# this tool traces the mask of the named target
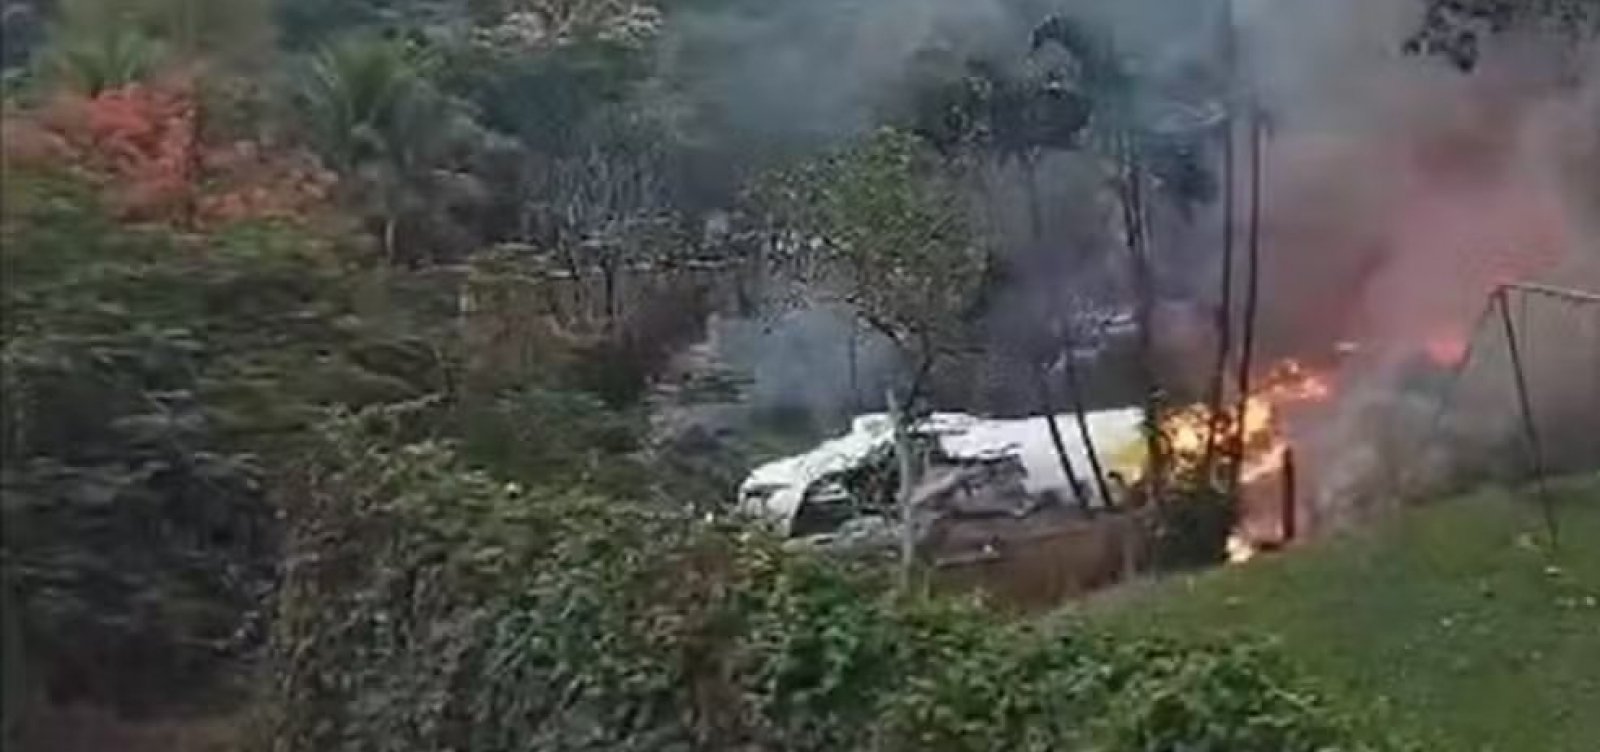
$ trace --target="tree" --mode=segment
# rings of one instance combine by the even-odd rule
[[[345,178],[347,193],[363,204],[363,213],[374,220],[383,252],[392,261],[400,261],[402,228],[417,236],[407,249],[413,260],[428,254],[415,246],[423,242],[444,240],[452,228],[449,210],[477,189],[469,174],[453,166],[460,153],[469,149],[477,127],[454,102],[431,85],[424,74],[428,61],[413,47],[400,41],[355,36],[320,50],[302,75],[297,94],[310,123],[312,141],[325,161]]]
[[[314,51],[352,34],[377,34],[406,37],[438,27],[459,24],[465,20],[461,0],[289,0],[275,0],[273,4],[274,18],[280,33],[278,42],[282,48],[297,52]]]
[[[44,40],[45,30],[44,8],[38,0],[20,0],[7,4],[0,12],[0,69],[8,78],[28,64],[34,53]]]
[[[913,492],[919,471],[909,427],[936,360],[965,349],[990,262],[958,178],[959,166],[941,159],[927,144],[909,133],[885,128],[861,142],[794,169],[771,175],[757,190],[758,201],[774,215],[781,239],[773,249],[780,272],[796,281],[803,293],[843,303],[862,321],[893,343],[911,369],[903,391],[890,390],[886,398],[895,434],[901,518],[902,585],[908,584],[914,561]]]
[[[0,551],[10,612],[26,631],[30,689],[64,703],[87,701],[138,713],[165,710],[196,699],[227,702],[226,677],[259,642],[262,606],[276,571],[275,519],[263,487],[272,463],[298,424],[319,415],[326,401],[360,393],[391,399],[405,389],[383,390],[368,385],[397,383],[359,366],[358,350],[383,344],[360,333],[372,329],[336,317],[353,313],[335,287],[346,283],[343,261],[303,234],[278,226],[178,237],[154,228],[127,230],[99,207],[94,186],[8,162],[3,183],[0,256],[7,274],[0,290],[0,371],[5,419],[0,448]],[[396,371],[426,372],[412,361]]]
[[[1204,160],[1221,120],[1215,87],[1188,87],[1180,97],[1166,92],[1111,45],[1109,33],[1068,15],[1045,18],[1032,32],[1026,61],[957,58],[936,49],[918,55],[919,80],[912,96],[911,128],[947,154],[989,162],[1003,169],[1008,163],[1021,166],[1035,243],[1043,230],[1035,173],[1040,159],[1048,152],[1072,152],[1094,162],[1121,210],[1121,232],[1132,280],[1140,336],[1139,355],[1146,396],[1148,452],[1156,485],[1165,474],[1160,426],[1163,399],[1154,354],[1154,313],[1159,285],[1156,252],[1150,245],[1150,227],[1158,199],[1173,207],[1181,220],[1191,219],[1195,207],[1216,197],[1216,182]],[[1060,320],[1050,327],[1060,336],[1052,351],[1030,354],[1030,368],[1053,368],[1069,357],[1078,327]],[[1084,403],[1082,395],[1072,394],[1075,378],[1067,378],[1069,395],[1076,406]],[[1046,318],[1059,319],[1066,313],[1059,310]]]
[[[1600,0],[1428,0],[1426,12],[1419,28],[1405,43],[1407,53],[1439,55],[1466,72],[1473,70],[1480,61],[1484,45],[1489,37],[1514,29],[1541,28],[1573,40],[1590,40],[1600,37]]]
[[[272,24],[266,0],[62,0],[55,15],[47,64],[71,84],[89,94],[135,82],[168,65],[205,62],[220,68],[237,69],[260,64],[271,49]]]
[[[90,96],[145,80],[157,69],[163,56],[163,47],[145,35],[129,29],[119,29],[91,35],[74,35],[60,38],[50,49],[44,63],[47,74],[71,89]]]
[[[481,14],[493,20],[482,31],[500,44],[521,48],[524,52],[563,46],[584,40],[599,40],[631,44],[655,36],[661,23],[660,11],[652,4],[635,0],[478,0]]]
[[[543,179],[529,200],[529,210],[538,215],[547,247],[554,248],[573,279],[582,281],[591,269],[598,269],[602,283],[602,314],[607,327],[615,324],[620,315],[618,295],[619,273],[631,263],[664,256],[673,248],[675,223],[668,193],[662,149],[653,126],[628,109],[616,108],[593,120],[583,147],[554,159],[543,172]]]
[[[103,90],[94,96],[62,91],[41,106],[20,110],[7,123],[4,156],[10,166],[71,171],[94,179],[120,218],[200,229],[251,219],[304,220],[318,214],[332,180],[308,155],[298,150],[270,147],[250,139],[231,139],[220,145],[200,129],[198,84],[189,77],[170,75],[160,79]]]
[[[939,158],[925,142],[904,131],[884,129],[861,142],[795,168],[770,175],[758,188],[755,196],[782,229],[776,264],[807,293],[841,302],[899,349],[912,371],[905,393],[907,402],[919,397],[936,359],[964,350],[970,333],[968,329],[990,262],[956,173],[961,169]]]
[[[1153,96],[1156,86],[1136,75],[1104,33],[1067,16],[1058,15],[1047,18],[1032,31],[1031,47],[1035,54],[1052,47],[1065,51],[1074,65],[1046,78],[1054,89],[1067,88],[1077,93],[1089,114],[1082,118],[1083,132],[1074,146],[1097,155],[1106,165],[1109,185],[1115,190],[1122,213],[1122,233],[1132,273],[1142,376],[1145,386],[1146,442],[1152,495],[1159,498],[1168,473],[1161,427],[1165,396],[1157,371],[1154,348],[1155,303],[1159,293],[1154,249],[1150,245],[1151,208],[1157,195],[1164,195],[1187,218],[1193,205],[1213,199],[1216,184],[1203,163],[1205,149],[1220,120],[1211,91],[1192,92],[1188,101]]]
[[[1045,66],[1026,67],[1020,72],[1003,62],[980,58],[959,59],[943,49],[935,48],[918,52],[910,118],[913,131],[934,145],[947,158],[976,164],[976,188],[985,211],[995,216],[1005,211],[995,204],[995,185],[1014,167],[1019,169],[1027,199],[1028,245],[1038,247],[1045,243],[1043,209],[1038,190],[1038,166],[1045,152],[1078,150],[1091,113],[1091,104],[1079,91],[1063,83]],[[1007,349],[1031,374],[1037,412],[1042,415],[1063,473],[1080,505],[1088,508],[1089,496],[1066,451],[1064,434],[1058,422],[1051,372],[1073,348],[1059,290],[1052,290],[1030,305],[1036,318],[1044,322],[1044,338],[1016,338]],[[1109,503],[1095,450],[1087,435],[1082,396],[1076,392],[1076,378],[1070,378],[1067,391],[1070,402],[1079,408],[1080,433],[1084,434],[1102,495]]]
[[[514,137],[536,153],[546,154],[583,147],[584,129],[599,111],[623,103],[652,69],[649,53],[662,19],[649,4],[608,0],[475,0],[467,29],[453,29],[432,35],[441,59],[435,75],[442,87],[470,102],[485,126]]]

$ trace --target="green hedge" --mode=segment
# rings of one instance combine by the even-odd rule
[[[1192,646],[1094,634],[1075,627],[1003,622],[972,602],[889,595],[877,573],[784,551],[765,538],[661,509],[573,492],[522,488],[465,468],[448,444],[395,440],[403,409],[345,416],[331,423],[287,509],[292,521],[290,555],[274,642],[280,665],[269,744],[277,750],[658,750],[669,749],[908,750],[1036,750],[1278,752],[1377,749],[1351,739],[1337,711],[1265,652],[1245,645]]]

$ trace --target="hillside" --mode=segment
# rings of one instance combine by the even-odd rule
[[[1566,549],[1544,551],[1537,512],[1495,493],[1444,503],[1351,537],[1219,572],[1247,545],[1295,535],[1297,491],[1336,479],[1358,489],[1393,488],[1418,467],[1471,489],[1523,456],[1504,450],[1538,427],[1532,460],[1563,475],[1600,472],[1600,180],[1600,0],[1352,0],[1348,3],[1122,0],[0,0],[0,752],[365,752],[400,750],[495,752],[1451,752],[1480,749],[1599,752],[1600,580],[1600,475],[1565,488]]]
[[[1377,699],[1384,709],[1372,724],[1418,736],[1437,749],[1513,752],[1589,752],[1600,732],[1600,616],[1600,490],[1600,479],[1570,482],[1560,489],[1559,512],[1561,547],[1547,551],[1537,506],[1506,491],[1488,491],[1405,513],[1377,533],[1328,540],[1302,551],[1226,570],[1166,581],[1108,596],[1088,607],[1090,618],[1115,629],[1169,634],[1244,635],[1277,641],[1303,668],[1335,689]]]

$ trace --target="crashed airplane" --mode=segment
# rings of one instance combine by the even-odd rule
[[[1091,508],[1114,506],[1119,500],[1101,498],[1098,484],[1083,476],[1091,466],[1088,448],[1077,430],[1062,431],[1065,456],[1077,475],[1078,490],[1066,475],[1046,419],[1041,416],[1010,420],[982,418],[960,413],[934,413],[917,422],[910,433],[925,459],[922,483],[913,495],[913,508],[944,505],[944,512],[962,516],[1004,516],[1021,519],[1044,509],[1063,509],[1075,504],[1080,490]],[[743,514],[764,521],[785,537],[829,543],[841,537],[891,538],[892,520],[897,520],[893,424],[886,413],[856,417],[848,434],[826,441],[809,452],[756,467],[739,489],[739,509]],[[1089,413],[1085,417],[1090,437],[1111,481],[1108,486],[1115,497],[1123,487],[1119,479],[1137,477],[1142,459],[1142,413],[1136,408]],[[1061,426],[1075,426],[1076,416],[1069,414],[1058,417]]]

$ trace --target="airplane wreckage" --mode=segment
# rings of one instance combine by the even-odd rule
[[[1061,431],[1059,449],[1044,417],[990,419],[959,413],[934,413],[909,426],[909,437],[924,470],[910,497],[917,546],[966,556],[992,552],[1000,540],[1030,529],[1051,529],[1120,504],[1129,478],[1136,478],[1143,460],[1142,415],[1138,408],[1088,413],[1084,424],[1108,478],[1103,486],[1092,479],[1067,477],[1060,453],[1074,469],[1091,467],[1090,450],[1079,431]],[[824,442],[809,452],[764,464],[753,471],[739,488],[739,510],[799,544],[841,553],[867,553],[895,547],[901,536],[894,426],[888,414],[870,414],[856,418],[847,434]],[[1062,427],[1075,425],[1075,416],[1068,414],[1057,418]],[[972,539],[959,546],[951,537]]]

